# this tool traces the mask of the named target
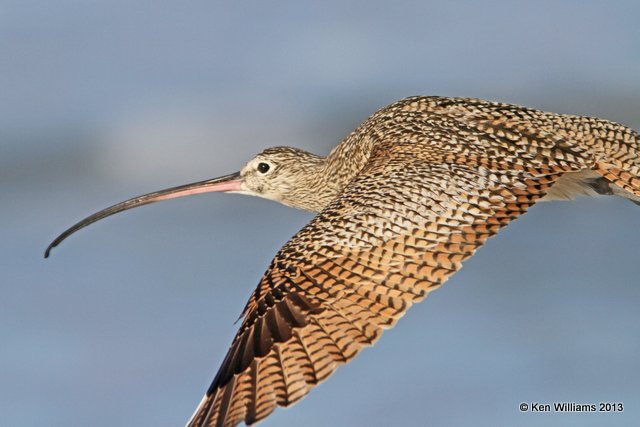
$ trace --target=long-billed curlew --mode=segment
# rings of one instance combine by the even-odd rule
[[[413,97],[396,102],[373,114],[324,158],[289,147],[268,148],[248,162],[239,173],[143,195],[109,207],[75,224],[52,242],[45,254],[74,232],[109,215],[149,203],[192,194],[220,191],[258,196],[319,214],[279,250],[243,311],[243,322],[218,372],[188,426],[233,426],[243,421],[249,425],[264,418],[277,407],[295,403],[363,348],[372,345],[409,307],[445,282],[485,241],[539,200],[560,200],[582,195],[614,194],[640,204],[640,134],[622,125],[596,118],[554,114],[517,106],[474,99],[430,97]]]

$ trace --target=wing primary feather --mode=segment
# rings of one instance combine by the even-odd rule
[[[252,361],[250,370],[251,378],[251,395],[248,401],[247,408],[246,423],[251,424],[256,421],[257,413],[257,406],[259,393],[258,392],[259,383],[258,380],[258,376],[260,360],[256,358]]]
[[[296,304],[288,297],[283,299],[283,305],[282,310],[283,314],[288,321],[293,325],[297,327],[302,327],[307,325],[308,321],[304,314],[300,310]]]
[[[220,404],[219,409],[217,413],[216,427],[226,427],[226,416],[231,404],[231,399],[233,395],[235,387],[236,378],[232,377],[230,381],[225,385]],[[209,418],[210,412],[205,418]]]
[[[315,365],[312,359],[308,348],[302,336],[301,335],[299,330],[294,330],[294,335],[300,344],[300,346],[308,362],[308,365],[311,371],[312,375],[308,383],[314,384],[318,382],[318,377],[317,372],[315,368]]]

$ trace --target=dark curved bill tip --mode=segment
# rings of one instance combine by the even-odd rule
[[[239,172],[208,180],[182,185],[135,197],[109,207],[89,216],[70,227],[57,237],[45,250],[44,257],[48,258],[51,250],[72,234],[85,227],[104,218],[123,211],[140,206],[160,201],[196,194],[211,192],[222,192],[237,191],[241,190],[242,179]]]

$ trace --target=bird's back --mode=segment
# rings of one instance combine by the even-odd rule
[[[384,151],[394,150],[394,144],[410,142],[402,148],[412,151],[413,155],[424,160],[492,168],[563,167],[569,174],[551,192],[549,199],[568,199],[579,195],[616,194],[637,202],[640,198],[635,193],[640,186],[640,138],[637,132],[623,125],[600,118],[552,113],[510,104],[493,102],[472,98],[410,97],[392,104],[374,113],[332,151],[327,160],[331,175],[338,178],[346,184],[365,167],[371,157],[385,157]]]

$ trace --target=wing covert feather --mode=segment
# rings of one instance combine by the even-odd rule
[[[377,146],[365,168],[347,187],[341,195],[288,242],[277,254],[245,308],[244,320],[207,394],[190,421],[188,426],[233,426],[243,421],[251,424],[264,418],[278,406],[289,406],[330,375],[341,364],[348,362],[363,348],[371,345],[415,303],[442,284],[488,238],[535,203],[565,171],[561,165],[540,165],[529,167],[506,163],[491,166],[481,163],[446,161],[437,150],[427,155],[416,153],[415,142],[396,142]]]

